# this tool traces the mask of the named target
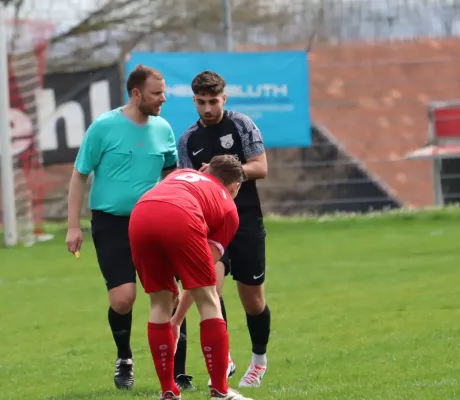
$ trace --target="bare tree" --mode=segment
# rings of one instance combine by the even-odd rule
[[[294,43],[304,43],[306,49],[311,49],[314,42],[346,41],[358,39],[375,40],[429,36],[443,36],[459,34],[460,0],[441,0],[434,2],[430,0],[388,0],[384,2],[375,0],[232,0],[233,35],[236,46],[243,44],[278,45]],[[135,49],[147,51],[213,51],[225,49],[221,1],[215,0],[94,0],[91,4],[92,10],[82,10],[79,21],[60,30],[51,43],[48,67],[51,71],[83,69],[106,65],[120,59],[123,53]],[[26,0],[0,0],[18,15]],[[28,0],[28,9],[33,2],[35,8],[46,7],[44,0]],[[62,7],[72,0],[55,0],[47,3]]]
[[[124,52],[133,49],[140,49],[148,51],[177,51],[184,50],[211,51],[223,48],[224,40],[222,22],[222,9],[215,0],[111,0],[92,12],[78,24],[53,38],[50,56],[54,68],[60,69],[75,66],[75,60],[85,60],[86,67],[112,62]],[[265,38],[274,32],[273,26],[287,26],[291,17],[289,10],[280,5],[276,7],[263,0],[242,0],[233,2],[234,37],[241,40]]]
[[[4,5],[4,6],[12,9],[13,10],[13,14],[15,18],[18,18],[20,14],[22,8],[24,4],[24,0],[0,0],[0,3]]]

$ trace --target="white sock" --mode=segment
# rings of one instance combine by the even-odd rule
[[[228,361],[231,362],[232,360],[231,355],[229,350],[228,357]]]
[[[252,358],[252,363],[258,366],[265,367],[267,363],[267,359],[266,354],[262,355],[258,355],[253,353]]]

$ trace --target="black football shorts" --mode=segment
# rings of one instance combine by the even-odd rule
[[[118,216],[107,213],[101,211],[93,210],[91,224],[92,236],[96,251],[99,266],[106,284],[108,290],[112,289],[127,283],[136,283],[136,270],[132,258],[129,237],[129,216]]]

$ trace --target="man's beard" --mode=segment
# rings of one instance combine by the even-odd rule
[[[154,112],[151,109],[142,104],[140,104],[138,108],[140,112],[143,116],[156,116],[159,114]]]

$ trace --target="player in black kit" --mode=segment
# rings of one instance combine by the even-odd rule
[[[243,183],[239,193],[235,200],[240,220],[239,229],[222,260],[216,267],[223,279],[224,265],[228,269],[236,282],[240,298],[246,314],[248,328],[252,344],[252,358],[249,367],[239,383],[239,387],[259,387],[267,368],[266,351],[270,333],[270,311],[265,300],[264,290],[265,272],[265,232],[261,207],[255,180],[265,178],[267,171],[267,163],[264,144],[260,131],[249,117],[241,113],[223,109],[226,102],[225,86],[227,82],[215,72],[205,71],[196,76],[192,82],[193,98],[200,118],[178,139],[179,168],[191,168],[204,171],[213,156],[224,154],[232,154],[241,161],[248,180]],[[229,355],[229,365],[228,376],[234,372],[235,367]],[[221,299],[221,305],[225,308]]]

